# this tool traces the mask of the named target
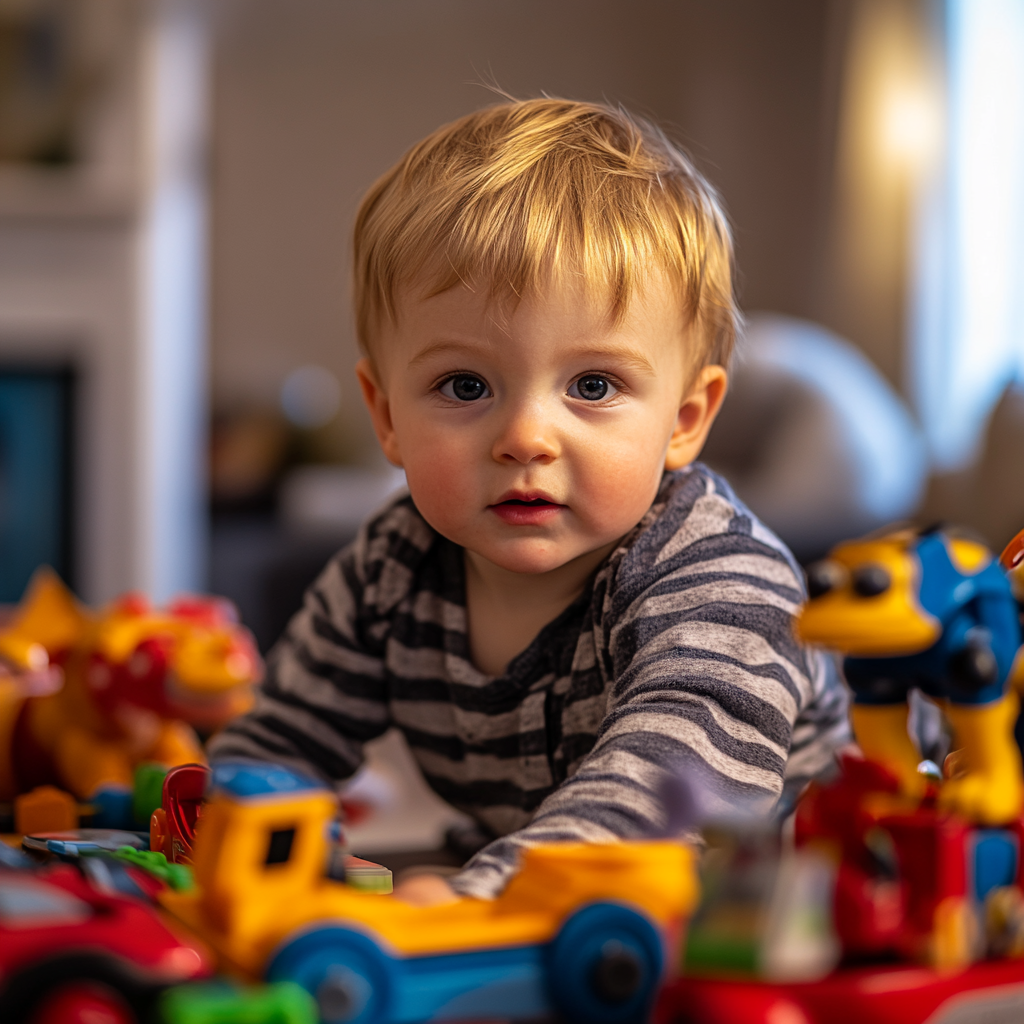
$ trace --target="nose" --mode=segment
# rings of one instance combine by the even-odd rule
[[[516,462],[524,465],[535,462],[548,463],[559,456],[560,448],[553,417],[547,413],[542,402],[534,401],[518,404],[510,410],[494,443],[492,453],[495,460],[502,463]]]

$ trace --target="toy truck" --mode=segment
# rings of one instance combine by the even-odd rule
[[[668,964],[675,963],[680,933],[697,895],[691,850],[671,841],[546,845],[528,850],[516,875],[498,899],[458,898],[442,906],[416,907],[388,896],[363,893],[326,876],[327,833],[337,802],[329,790],[282,767],[238,763],[215,766],[194,849],[195,890],[161,895],[163,905],[215,949],[223,970],[247,980],[295,981],[313,995],[326,1024],[398,1024],[412,1021],[536,1017],[558,1012],[567,1020],[590,1024],[639,1024],[646,1020]]]

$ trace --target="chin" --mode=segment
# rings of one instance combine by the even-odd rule
[[[485,558],[506,571],[525,574],[541,574],[559,568],[572,560],[572,556],[567,557],[551,551],[513,551],[500,549],[496,551],[484,551],[478,552]]]

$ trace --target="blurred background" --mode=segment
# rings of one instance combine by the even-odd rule
[[[348,290],[350,227],[361,193],[409,147],[435,126],[495,100],[491,85],[523,98],[543,93],[619,103],[661,121],[719,189],[735,230],[742,304],[749,318],[729,397],[706,456],[805,561],[838,540],[899,519],[959,521],[999,547],[1024,524],[1024,391],[1024,4],[1016,0],[423,0],[0,0],[0,601],[16,600],[37,564],[52,563],[89,602],[137,587],[162,600],[178,590],[209,588],[234,598],[266,650],[322,563],[402,480],[379,456],[351,369],[357,357]]]

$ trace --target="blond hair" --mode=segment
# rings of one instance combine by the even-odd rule
[[[384,315],[394,319],[396,291],[415,282],[426,284],[426,295],[438,294],[458,284],[487,288],[492,296],[514,301],[543,287],[555,275],[576,277],[589,292],[602,291],[616,320],[654,269],[662,271],[679,297],[684,326],[696,326],[691,365],[728,364],[740,318],[733,292],[732,247],[728,225],[715,192],[678,148],[653,124],[606,105],[546,98],[502,103],[471,114],[438,129],[415,146],[368,191],[357,213],[354,235],[354,294],[359,342],[366,354]]]

